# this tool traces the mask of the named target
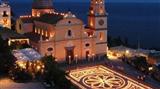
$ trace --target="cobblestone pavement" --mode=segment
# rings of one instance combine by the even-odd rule
[[[0,82],[0,89],[45,89],[41,83],[32,83],[34,82],[28,83],[16,83],[11,80],[7,78],[3,79],[1,79]]]

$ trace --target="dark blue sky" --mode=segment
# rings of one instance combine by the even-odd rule
[[[160,0],[106,0],[106,2],[160,2]],[[54,2],[89,2],[91,0],[54,0]],[[17,2],[29,2],[33,0],[10,0],[8,1]]]

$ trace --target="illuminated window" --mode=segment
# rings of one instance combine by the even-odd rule
[[[103,40],[104,38],[104,33],[102,32],[100,32],[99,35],[100,40]]]
[[[91,19],[90,24],[90,26],[93,26],[93,21]]]
[[[35,27],[35,33],[37,33],[37,29]]]
[[[44,31],[43,29],[41,34],[44,35]]]
[[[50,37],[53,38],[54,37],[54,33],[50,33]]]
[[[45,34],[46,36],[47,37],[48,37],[48,33],[47,30]]]
[[[42,29],[38,29],[38,34],[40,34],[40,30]]]
[[[6,25],[8,22],[8,20],[7,19],[3,19],[3,23]]]

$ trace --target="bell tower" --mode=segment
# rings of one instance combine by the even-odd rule
[[[106,54],[108,46],[107,48],[107,14],[105,8],[105,0],[91,0],[90,5],[88,19],[88,25],[91,30],[94,30],[96,37],[96,54]]]
[[[0,14],[1,12],[0,17],[0,24],[3,28],[4,27],[11,29],[11,7],[9,5],[7,0],[3,0],[1,1],[0,10]]]

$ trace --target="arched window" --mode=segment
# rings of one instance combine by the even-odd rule
[[[71,37],[72,35],[72,31],[70,30],[68,30],[68,36]]]
[[[3,11],[3,17],[7,17],[8,15],[7,16],[7,11]]]
[[[100,40],[103,40],[104,38],[104,33],[102,32],[100,32],[99,35]]]
[[[91,45],[88,43],[86,43],[85,46],[88,47]]]
[[[21,24],[19,24],[19,28],[21,31],[22,27]]]

